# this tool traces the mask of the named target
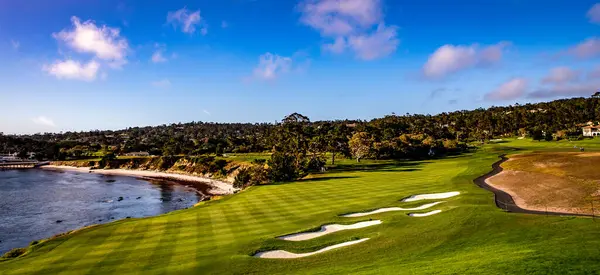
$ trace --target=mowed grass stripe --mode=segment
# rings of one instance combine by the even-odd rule
[[[104,255],[103,259],[97,262],[89,268],[79,269],[80,274],[92,274],[96,273],[113,274],[118,268],[127,263],[129,263],[126,258],[131,254],[129,251],[125,251],[124,249],[131,246],[131,244],[138,243],[143,237],[150,227],[151,223],[150,221],[143,221],[145,222],[133,223],[132,230],[127,237],[123,239],[119,246]]]

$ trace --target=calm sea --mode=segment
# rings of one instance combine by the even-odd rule
[[[130,177],[101,175],[67,171],[53,171],[38,169],[0,171],[0,254],[13,248],[26,246],[32,241],[47,238],[60,233],[99,223],[105,223],[128,217],[143,217],[156,215],[193,206],[201,197],[193,188],[165,181],[148,181]]]

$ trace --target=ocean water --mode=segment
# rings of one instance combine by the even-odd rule
[[[70,171],[55,171],[38,169],[0,171],[0,254],[13,248],[26,246],[32,241],[48,238],[57,234],[94,224],[105,223],[128,217],[143,217],[152,216],[180,209],[191,207],[202,198],[196,189],[168,181],[152,180],[151,181],[121,176],[111,176]]]

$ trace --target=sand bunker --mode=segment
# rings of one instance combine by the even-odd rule
[[[414,211],[423,210],[429,208],[443,202],[435,202],[433,203],[425,204],[417,207],[411,208],[404,208],[396,207],[382,208],[367,212],[352,213],[350,214],[342,215],[342,217],[359,217],[371,215],[385,212],[396,211]]]
[[[254,257],[263,258],[281,259],[285,259],[298,258],[305,257],[321,253],[338,248],[351,245],[357,244],[365,241],[370,238],[364,238],[358,240],[346,242],[326,247],[321,249],[314,252],[304,253],[297,254],[283,250],[279,250],[260,252],[254,255]]]
[[[424,217],[440,213],[443,210],[435,210],[425,213],[409,213],[408,215],[412,217]]]
[[[348,225],[333,224],[329,225],[322,225],[320,231],[299,233],[278,237],[280,239],[290,241],[302,241],[311,239],[319,237],[325,235],[344,230],[357,229],[380,224],[383,222],[380,220],[376,220],[372,221],[366,221]]]
[[[422,200],[441,199],[449,198],[460,194],[460,192],[456,191],[452,192],[440,193],[426,194],[413,195],[407,198],[401,200],[401,202],[409,202]]]

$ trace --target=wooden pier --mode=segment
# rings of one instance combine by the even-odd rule
[[[42,166],[47,165],[50,163],[47,161],[43,162],[33,161],[12,161],[8,162],[0,162],[0,170],[19,169],[25,169],[36,168]]]

